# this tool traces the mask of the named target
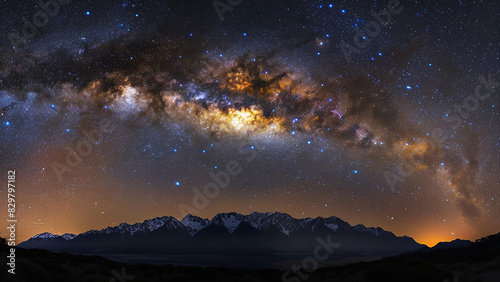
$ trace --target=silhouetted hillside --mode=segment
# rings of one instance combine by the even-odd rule
[[[259,270],[189,267],[175,266],[129,265],[115,262],[101,257],[55,253],[44,250],[29,250],[18,248],[16,252],[17,260],[16,277],[8,276],[4,270],[0,276],[0,281],[21,281],[25,282],[38,281],[109,281],[116,275],[127,275],[126,281],[244,281],[252,282],[264,281],[347,281],[422,282],[428,282],[459,281],[499,281],[500,273],[500,233],[477,240],[469,247],[424,251],[388,258],[373,262],[365,262],[336,267],[322,268],[310,273],[306,270],[300,270],[303,275],[308,275],[307,280],[300,279],[292,273],[284,275],[284,271],[272,269]],[[2,261],[5,257],[5,253],[1,253]]]

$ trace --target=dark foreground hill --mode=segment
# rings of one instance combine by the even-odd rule
[[[29,250],[18,248],[16,252],[17,259],[16,276],[8,275],[5,268],[6,246],[2,246],[0,257],[1,263],[0,281],[21,281],[25,282],[40,281],[147,281],[246,281],[250,282],[265,281],[357,281],[414,282],[473,281],[500,281],[500,233],[477,240],[471,246],[459,248],[428,250],[388,258],[373,262],[352,264],[338,267],[321,268],[314,271],[300,270],[302,277],[308,279],[302,279],[299,274],[288,273],[284,275],[284,271],[270,269],[266,270],[257,270],[171,266],[129,265],[115,262],[101,257],[55,253],[44,250]]]

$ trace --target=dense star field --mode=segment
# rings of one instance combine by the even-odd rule
[[[429,245],[457,238],[474,239],[497,232],[500,221],[500,138],[499,134],[500,36],[498,31],[500,6],[496,1],[228,1],[163,1],[61,1],[55,6],[41,6],[25,1],[5,1],[1,4],[0,107],[0,171],[7,184],[7,170],[16,169],[16,200],[19,243],[38,233],[76,233],[168,215],[181,219],[188,213],[209,218],[220,212],[284,212],[296,217],[336,216],[350,223],[381,227]]]

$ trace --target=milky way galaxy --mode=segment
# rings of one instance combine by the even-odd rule
[[[23,223],[18,235],[22,240],[41,232],[76,233],[168,215],[183,218],[185,207],[205,218],[221,212],[283,211],[295,217],[337,216],[351,223],[380,227],[430,245],[454,238],[473,239],[496,232],[500,223],[499,186],[500,145],[498,108],[500,79],[499,64],[498,5],[493,3],[436,3],[401,1],[402,13],[393,16],[391,22],[348,63],[340,43],[351,42],[357,28],[363,28],[371,19],[370,10],[383,10],[389,1],[366,3],[303,1],[294,4],[283,1],[241,3],[221,19],[210,1],[187,1],[181,4],[164,1],[101,3],[91,1],[65,4],[28,43],[14,47],[9,39],[3,42],[0,63],[0,170],[6,178],[8,169],[17,169],[19,218]],[[195,207],[194,197],[233,161],[242,169],[204,207]],[[36,5],[13,3],[2,23],[3,33],[22,32],[23,14],[31,15],[40,9]],[[257,151],[259,156],[247,161]]]

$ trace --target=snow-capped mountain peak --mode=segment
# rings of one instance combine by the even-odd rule
[[[128,234],[132,235],[139,232],[147,232],[153,231],[165,225],[173,229],[178,228],[182,228],[180,222],[176,218],[169,216],[165,216],[163,217],[159,217],[147,220],[141,223],[136,223],[132,225],[126,223],[122,223],[118,226],[110,227],[100,230],[91,230],[81,234],[83,235],[102,234],[120,233],[123,234]]]
[[[75,237],[77,236],[77,235],[69,233],[66,233],[60,236],[66,240],[71,240]]]
[[[370,232],[376,236],[378,236],[384,233],[388,233],[385,230],[379,227],[367,227],[361,224],[359,224],[353,227],[356,231],[361,232]]]
[[[237,213],[232,212],[234,213],[221,213],[216,215],[210,222],[210,224],[212,224],[226,227],[231,234],[236,228],[245,218],[246,217],[241,214]]]
[[[391,233],[380,228],[366,227],[362,225],[353,226],[337,217],[295,218],[285,213],[274,212],[245,214],[233,213],[216,214],[211,220],[191,215],[187,215],[180,221],[172,217],[157,217],[140,223],[130,224],[125,223],[99,230],[91,230],[76,236],[72,234],[56,235],[49,233],[38,234],[29,240],[19,244],[24,248],[44,248],[58,251],[63,250],[78,253],[86,253],[90,249],[94,252],[106,253],[121,252],[129,249],[141,254],[145,252],[170,254],[184,252],[192,254],[214,254],[227,253],[236,254],[255,250],[257,254],[270,253],[281,253],[285,252],[298,253],[310,252],[312,246],[316,245],[319,237],[324,238],[334,233],[335,242],[342,242],[343,246],[354,253],[361,251],[372,252],[395,253],[418,250],[424,247],[408,237],[398,237]]]
[[[300,228],[300,220],[296,219],[285,213],[276,212],[272,213],[270,212],[264,213],[254,212],[249,215],[245,217],[250,223],[254,227],[260,230],[269,228],[272,224],[274,226],[283,233],[289,236],[291,232],[292,232]]]
[[[325,218],[324,222],[326,226],[330,229],[335,231],[339,228],[338,221],[339,219],[336,217],[328,217],[330,218]]]
[[[186,228],[190,234],[192,236],[202,229],[203,228],[210,222],[208,219],[204,219],[199,217],[188,214],[181,220],[181,224],[183,224]]]
[[[38,234],[32,237],[32,238],[39,239],[52,239],[57,237],[58,236],[47,232],[39,234]]]
[[[188,214],[180,221],[175,218],[170,216],[158,217],[146,220],[144,222],[132,224],[122,223],[117,226],[107,228],[99,230],[91,230],[80,234],[81,236],[94,235],[102,235],[115,233],[133,235],[137,233],[142,233],[151,232],[161,228],[165,228],[173,230],[182,230],[188,232],[191,237],[209,225],[215,225],[224,227],[232,234],[237,227],[244,221],[248,222],[251,226],[259,230],[266,232],[271,229],[278,230],[282,233],[288,236],[292,236],[295,231],[304,230],[312,232],[324,232],[326,228],[336,232],[340,230],[346,230],[350,232],[357,232],[370,233],[377,237],[383,234],[394,235],[390,232],[386,231],[379,227],[366,227],[361,224],[354,226],[334,216],[326,218],[321,217],[297,219],[285,213],[275,212],[254,212],[248,215],[243,215],[239,213],[231,212],[229,213],[220,213],[214,216],[211,220]],[[56,235],[46,232],[34,236],[31,238],[46,240],[61,237],[66,240],[73,240],[77,235],[67,233],[62,235]]]
[[[62,238],[66,240],[71,240],[75,237],[77,236],[77,235],[69,233],[66,233],[62,235],[53,234],[51,233],[46,232],[44,233],[38,234],[32,237],[32,238],[37,239],[52,239],[61,237]]]
[[[137,231],[153,231],[161,227],[166,226],[173,229],[178,228],[182,225],[181,224],[176,218],[169,216],[170,217],[165,216],[163,217],[158,217],[153,219],[147,220],[140,224],[139,223],[140,227]]]

